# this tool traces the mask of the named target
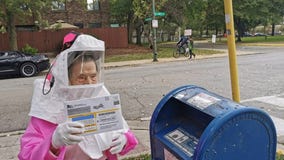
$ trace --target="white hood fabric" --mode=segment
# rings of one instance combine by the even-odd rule
[[[64,106],[64,101],[76,100],[84,98],[88,98],[111,95],[102,82],[102,77],[104,54],[105,49],[104,42],[97,39],[91,36],[82,34],[83,35],[79,35],[70,48],[63,51],[57,57],[56,62],[51,70],[51,73],[55,80],[53,86],[48,94],[44,95],[42,91],[43,89],[43,85],[46,85],[48,87],[44,87],[46,93],[49,87],[49,82],[44,83],[44,79],[39,79],[35,80],[34,85],[34,89],[29,116],[33,116],[50,122],[52,123],[59,124],[66,121],[67,117],[66,112]],[[100,79],[98,84],[82,85],[69,86],[68,73],[68,53],[76,51],[93,51],[100,54],[100,62],[95,62],[99,64],[100,70],[99,74]],[[103,156],[102,150],[103,151],[109,148],[112,140],[113,134],[117,134],[119,132],[127,132],[129,128],[127,124],[124,119],[124,128],[123,130],[85,136],[83,141],[79,143],[79,145],[83,151],[93,159],[98,159]]]
[[[97,54],[100,54],[100,61],[103,61],[105,48],[104,47],[104,42],[93,37],[89,35],[82,34],[78,36],[71,47],[65,50],[58,55],[54,64],[51,70],[51,73],[54,78],[54,84],[50,91],[47,95],[43,95],[42,91],[44,83],[44,79],[39,79],[35,80],[34,85],[34,91],[31,105],[31,109],[29,115],[37,117],[48,121],[57,124],[64,122],[66,118],[64,115],[64,107],[63,102],[78,99],[95,97],[100,96],[105,96],[110,94],[103,84],[101,79],[98,84],[69,86],[68,71],[68,55],[73,52],[80,51],[93,51]],[[100,74],[102,74],[103,62],[98,62],[100,70]],[[47,82],[44,87],[45,94],[49,88],[49,82]]]

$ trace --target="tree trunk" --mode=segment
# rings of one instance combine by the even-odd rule
[[[271,36],[274,36],[275,34],[275,23],[272,23],[272,29]]]
[[[241,36],[242,30],[241,23],[241,19],[239,18],[237,18],[235,23],[236,23],[238,33],[237,38],[237,42],[241,42]]]
[[[203,29],[200,29],[199,32],[199,37],[202,37],[203,33]]]
[[[209,29],[207,25],[206,30],[206,36],[210,35],[209,34]]]
[[[141,31],[140,26],[136,28],[136,44],[141,45],[142,44],[141,41],[141,32],[140,34]]]
[[[132,15],[133,14],[129,13],[127,19],[127,26],[128,38],[128,42],[131,43],[132,43],[132,22],[131,24],[132,19]]]
[[[132,26],[131,27],[132,22],[131,24],[129,20],[128,19],[127,26],[128,38],[128,42],[131,43],[132,43],[132,28],[131,30]]]
[[[17,49],[18,51],[17,39],[17,35],[16,31],[15,22],[14,14],[10,12],[7,12],[7,30],[9,37],[9,46],[10,50],[16,51]]]
[[[136,30],[136,44],[141,45],[142,44],[141,40],[143,31],[144,31],[144,27],[143,22],[142,20],[138,20]]]
[[[218,28],[216,24],[215,27],[215,35],[218,36]]]

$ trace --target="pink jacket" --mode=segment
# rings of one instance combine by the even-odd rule
[[[57,126],[57,125],[41,119],[35,117],[31,117],[29,124],[24,134],[21,138],[21,147],[20,152],[18,156],[19,160],[72,160],[90,160],[90,158],[82,151],[78,145],[72,145],[60,148],[60,153],[57,157],[48,149],[50,148],[52,135]],[[118,154],[123,155],[127,153],[135,147],[138,143],[138,142],[133,133],[130,130],[124,134],[127,138],[127,142],[123,150]],[[107,156],[102,159],[108,158],[108,160],[117,160],[117,155],[112,155],[108,150],[103,153]]]

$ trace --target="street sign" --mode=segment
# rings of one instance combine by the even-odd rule
[[[212,43],[216,43],[216,35],[213,34],[212,37]]]
[[[158,28],[158,20],[152,20],[152,27],[154,28]]]
[[[165,12],[155,12],[154,16],[155,15],[156,16],[165,16]]]
[[[119,27],[119,24],[110,24],[111,27]]]
[[[151,21],[152,20],[151,16],[150,18],[145,18],[145,21]]]
[[[192,29],[187,29],[185,30],[184,31],[184,35],[187,36],[191,36],[192,34]]]

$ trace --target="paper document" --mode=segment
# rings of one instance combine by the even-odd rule
[[[119,94],[115,94],[113,95],[112,95],[101,97],[92,98],[69,101],[65,102],[65,107],[67,112],[68,120],[73,121],[77,121],[84,124],[85,126],[85,133],[83,134],[94,134],[99,133],[116,130],[123,129],[123,121],[122,117],[120,99]]]

